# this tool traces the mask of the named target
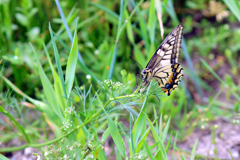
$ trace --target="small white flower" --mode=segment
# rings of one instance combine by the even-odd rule
[[[96,55],[97,55],[101,52],[99,50],[95,50],[94,53]]]
[[[62,128],[65,130],[67,130],[69,128],[71,128],[69,127],[73,125],[69,123],[69,120],[66,121],[64,121],[63,124]]]
[[[63,158],[66,159],[67,159],[67,154],[65,154]]]
[[[88,79],[91,79],[91,75],[86,75],[87,80]]]
[[[47,150],[44,154],[45,157],[48,156],[48,155],[49,154]]]
[[[18,56],[14,56],[14,59],[18,59]]]
[[[89,158],[93,159],[95,157],[93,155],[89,155]]]

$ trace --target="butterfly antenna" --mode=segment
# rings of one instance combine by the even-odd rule
[[[137,63],[142,70],[143,68],[137,61],[133,59],[131,55],[130,54],[130,59]]]

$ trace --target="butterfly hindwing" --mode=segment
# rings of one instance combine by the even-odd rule
[[[159,87],[162,88],[163,91],[169,95],[177,86],[180,82],[181,81],[180,79],[183,75],[182,73],[183,69],[180,65],[180,64],[175,63],[177,64],[172,65],[168,65],[163,67],[156,68],[153,72],[153,77],[157,82]]]

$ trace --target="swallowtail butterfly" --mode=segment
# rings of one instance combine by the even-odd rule
[[[177,87],[181,80],[180,79],[183,75],[182,70],[183,72],[183,69],[178,62],[178,58],[181,50],[181,44],[183,32],[183,27],[180,23],[175,29],[173,29],[171,33],[166,37],[162,43],[158,48],[148,63],[145,69],[142,70],[141,73],[143,80],[139,92],[143,91],[149,86],[150,82],[154,79],[157,81],[158,85],[163,91],[165,93],[169,96],[173,90]]]

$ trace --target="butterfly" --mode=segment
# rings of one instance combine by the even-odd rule
[[[158,84],[158,85],[163,91],[165,93],[169,96],[173,90],[177,87],[181,80],[180,79],[183,75],[183,69],[178,62],[178,58],[181,50],[181,44],[183,32],[183,27],[180,23],[175,29],[173,29],[171,33],[166,37],[162,43],[158,48],[148,63],[145,69],[144,68],[141,72],[143,82],[142,83],[139,91],[137,92],[143,92],[149,85],[152,80],[155,79]]]

